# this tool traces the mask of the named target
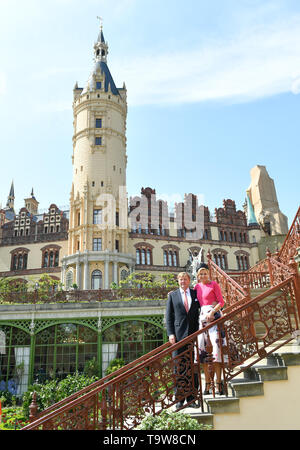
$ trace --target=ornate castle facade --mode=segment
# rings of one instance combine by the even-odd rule
[[[0,277],[10,277],[20,280],[37,282],[44,273],[62,281],[67,290],[75,284],[80,289],[108,289],[112,282],[117,283],[132,272],[147,271],[158,277],[167,272],[175,274],[185,269],[191,256],[201,253],[203,261],[209,249],[217,265],[226,271],[245,271],[260,259],[259,242],[267,236],[283,236],[287,231],[287,219],[279,210],[274,183],[269,177],[264,166],[257,166],[251,170],[252,182],[248,190],[243,210],[237,210],[235,202],[230,199],[223,200],[223,206],[215,209],[214,214],[205,206],[198,205],[198,198],[192,194],[186,195],[184,202],[176,204],[174,212],[169,212],[167,203],[157,198],[155,190],[149,187],[142,188],[140,197],[127,199],[126,183],[127,148],[126,143],[127,94],[126,87],[117,88],[107,65],[108,46],[101,28],[94,49],[94,66],[85,88],[74,87],[73,111],[74,125],[72,162],[73,170],[69,210],[60,210],[53,202],[46,213],[39,214],[37,201],[32,190],[30,197],[26,198],[24,207],[17,213],[14,209],[14,185],[11,186],[6,207],[0,210]]]

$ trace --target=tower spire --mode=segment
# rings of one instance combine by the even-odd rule
[[[9,194],[7,201],[6,207],[9,209],[14,209],[14,198],[15,200],[14,191],[14,184],[13,179],[11,185],[11,186]]]
[[[96,18],[100,20],[100,29],[97,40],[94,45],[94,58],[96,62],[98,61],[102,61],[107,62],[108,46],[105,40],[103,32],[103,20],[101,17],[97,16],[98,17]]]

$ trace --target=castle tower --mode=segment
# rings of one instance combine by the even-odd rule
[[[70,214],[68,248],[68,255],[62,260],[62,278],[66,288],[75,283],[81,289],[109,288],[112,282],[119,283],[121,271],[132,271],[135,261],[132,255],[128,253],[128,228],[127,221],[128,213],[126,185],[126,127],[127,109],[126,88],[117,88],[107,65],[108,46],[101,27],[97,40],[94,45],[94,67],[84,88],[79,88],[77,82],[74,88],[73,115],[74,120],[73,149],[72,161],[73,167],[73,180],[70,198]]]
[[[32,214],[35,215],[39,214],[38,213],[38,206],[39,202],[36,199],[34,195],[33,189],[32,187],[31,195],[32,196],[25,199],[24,200],[26,209]]]

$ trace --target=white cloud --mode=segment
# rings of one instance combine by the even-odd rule
[[[178,52],[135,58],[114,66],[113,73],[118,73],[118,79],[125,80],[128,90],[128,100],[130,105],[155,104],[171,104],[197,102],[215,100],[224,100],[237,102],[246,101],[287,92],[299,93],[300,87],[299,79],[300,67],[300,17],[296,16],[288,21],[277,22],[268,26],[253,27],[246,30],[234,39],[210,42],[195,49],[184,52]]]

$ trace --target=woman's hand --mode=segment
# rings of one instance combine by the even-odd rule
[[[215,311],[213,310],[211,310],[209,314],[206,316],[206,320],[209,322],[214,321],[215,317],[214,318]]]

